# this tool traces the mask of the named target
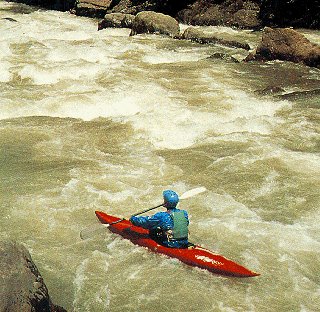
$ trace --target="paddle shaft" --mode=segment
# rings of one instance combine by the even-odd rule
[[[149,211],[160,207],[164,205],[162,204],[156,206],[155,207],[149,208],[145,210],[139,212],[132,215],[131,217],[136,216]],[[119,223],[124,220],[126,219],[124,218],[121,219],[116,221],[109,224],[107,225],[109,226]]]
[[[165,204],[161,204],[156,206],[155,207],[149,208],[140,212],[136,213],[131,216],[132,217],[136,216],[149,211],[160,207],[164,205]]]

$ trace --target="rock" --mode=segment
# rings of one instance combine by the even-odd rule
[[[178,37],[180,32],[179,23],[174,18],[164,14],[151,11],[145,11],[137,14],[133,22],[132,29],[130,35],[131,36],[138,34],[145,33],[153,33],[166,35],[172,37]]]
[[[260,27],[261,23],[258,17],[258,12],[260,11],[256,10],[240,9],[233,15],[233,23],[232,21],[233,26],[236,26],[240,28],[251,29],[255,29]]]
[[[219,52],[215,53],[209,57],[207,58],[210,59],[216,59],[225,61],[233,63],[241,63],[237,59],[227,54],[221,53],[217,53]]]
[[[183,23],[194,25],[208,25],[214,26],[216,25],[231,26],[248,29],[247,28],[253,29],[259,28],[261,24],[259,17],[259,5],[252,1],[233,0],[217,1],[219,3],[213,3],[208,0],[197,0],[196,2],[187,8],[182,10],[177,13],[177,19]]]
[[[182,23],[194,25],[219,25],[243,28],[246,29],[259,29],[263,26],[280,27],[288,27],[320,29],[320,19],[319,0],[170,0],[161,1],[159,0],[110,0],[111,5],[108,4],[109,0],[9,0],[7,1],[20,2],[30,5],[36,5],[47,8],[65,11],[72,10],[76,4],[75,14],[101,18],[107,13],[122,13],[135,15],[140,12],[145,11],[154,11],[172,16]]]
[[[135,6],[131,0],[120,0],[119,2],[108,11],[108,13],[119,13],[136,15],[139,11],[139,9]]]
[[[313,97],[314,97],[318,98],[320,95],[320,89],[313,89],[315,90],[297,91],[288,93],[280,95],[279,97],[282,99],[291,100],[296,100],[309,99]]]
[[[104,16],[107,12],[107,10],[111,7],[112,1],[113,0],[76,0],[76,5],[74,10],[76,15],[81,16],[93,17],[100,18]]]
[[[0,282],[0,312],[38,312],[66,312],[66,310],[53,304],[50,299],[47,288],[36,266],[32,260],[30,254],[24,246],[15,242],[9,241],[0,241],[0,273],[1,277]]]
[[[152,11],[172,16],[175,16],[177,12],[184,8],[190,3],[194,2],[194,0],[177,0],[179,1],[173,0],[167,1],[151,0],[116,0],[115,3],[116,3],[110,11],[109,13],[123,13],[136,15],[138,13],[144,11]]]
[[[277,95],[284,92],[285,90],[282,88],[278,86],[273,86],[271,85],[261,90],[256,90],[255,93],[262,96],[275,95]]]
[[[231,24],[232,14],[226,10],[220,5],[211,5],[207,10],[203,11],[201,11],[192,18],[191,23],[193,25],[199,25],[203,26],[210,25],[214,26],[217,25],[224,25],[231,26]]]
[[[246,49],[244,50],[250,50],[250,46],[246,43],[220,38],[212,34],[208,34],[194,27],[188,27],[184,32],[181,37],[181,39],[185,39],[197,42],[203,44],[218,44],[230,47]]]
[[[302,63],[308,66],[316,67],[320,68],[320,46],[312,43],[300,33],[292,29],[286,28],[280,28],[274,29],[266,27],[262,34],[262,39],[260,44],[254,52],[249,54],[245,60],[246,61],[252,61],[256,60],[260,61],[277,60],[275,59],[298,63]]]
[[[98,30],[100,30],[106,28],[132,28],[133,21],[135,17],[135,16],[130,14],[116,13],[109,13],[111,14],[106,14],[103,20],[101,20],[98,24]]]
[[[18,21],[12,18],[8,17],[5,17],[0,19],[6,20],[12,22],[18,22]]]

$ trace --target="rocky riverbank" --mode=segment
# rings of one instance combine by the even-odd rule
[[[233,48],[238,48],[250,51],[252,49],[247,43],[228,39],[202,31],[201,29],[194,27],[189,27],[181,34],[179,25],[176,19],[165,14],[149,11],[139,12],[136,16],[131,14],[119,13],[112,13],[106,14],[104,19],[98,23],[98,30],[111,27],[124,27],[131,28],[130,36],[142,33],[152,33],[166,35],[178,39],[190,40],[202,44],[217,44],[227,46]],[[287,28],[275,28],[265,27],[262,33],[262,37],[261,42],[258,47],[245,58],[244,61],[258,61],[281,60],[304,64],[308,66],[320,68],[320,46],[310,42],[310,41],[297,31]]]
[[[153,11],[169,15],[173,17],[182,23],[194,25],[219,25],[250,29],[259,29],[265,26],[276,27],[288,27],[303,28],[320,29],[320,2],[311,0],[285,0],[281,1],[277,0],[186,0],[180,1],[176,0],[170,1],[148,0],[57,0],[15,0],[13,1],[59,10],[72,10],[75,14],[83,16],[102,18],[106,13],[122,13],[135,15],[140,12],[145,11]]]
[[[98,23],[98,30],[110,27],[122,27],[131,28],[131,35],[143,33],[156,33],[170,36],[174,38],[191,40],[200,43],[225,45],[230,47],[248,50],[252,49],[247,43],[233,41],[204,33],[194,28],[190,28],[181,34],[179,28],[179,23],[188,24],[194,26],[203,26],[220,25],[254,30],[261,29],[266,26],[279,27],[285,27],[290,26],[320,29],[320,6],[319,1],[304,1],[300,0],[288,1],[263,0],[204,0],[166,1],[152,0],[148,1],[136,0],[13,0],[28,4],[39,5],[43,7],[61,10],[68,10],[77,15],[103,19]],[[267,27],[263,32],[261,45],[253,52],[249,54],[245,61],[264,61],[277,59],[299,63],[314,67],[320,68],[320,56],[319,47],[311,43],[293,30],[286,30],[272,31]]]
[[[27,249],[22,245],[16,242],[10,241],[0,241],[0,273],[1,277],[0,284],[0,312],[15,312],[19,311],[28,312],[66,312],[65,309],[52,303],[49,295],[48,290],[40,273],[32,259]]]

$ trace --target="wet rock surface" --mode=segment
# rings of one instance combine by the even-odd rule
[[[141,12],[137,14],[134,20],[132,25],[132,29],[130,35],[132,36],[137,34],[146,33],[154,33],[158,34],[167,35],[171,37],[178,37],[180,31],[178,22],[173,18],[167,15],[160,13],[149,11],[144,11],[146,12]]]
[[[75,14],[80,16],[95,17],[103,17],[111,6],[112,2],[112,0],[77,0],[75,4],[75,8],[74,10]]]
[[[247,50],[250,50],[250,46],[247,43],[234,40],[231,40],[223,38],[213,34],[207,33],[201,30],[194,27],[188,27],[184,32],[181,37],[181,39],[185,39],[193,41],[204,44],[218,44],[226,46],[235,48],[239,48]]]
[[[263,30],[261,42],[255,51],[249,54],[245,61],[261,61],[278,60],[289,61],[297,63],[302,63],[308,66],[316,67],[320,68],[320,46],[317,45],[311,42],[300,33],[292,29],[286,28],[277,28],[275,29],[267,27]]]
[[[0,282],[0,312],[16,312],[20,311],[27,312],[67,312],[64,308],[54,305],[49,296],[48,290],[40,273],[32,259],[27,249],[21,244],[11,241],[0,241],[0,273],[1,277]]]
[[[100,30],[106,28],[132,28],[132,26],[135,16],[131,14],[117,13],[109,13],[111,14],[106,14],[103,20],[101,20],[98,24],[98,30]]]

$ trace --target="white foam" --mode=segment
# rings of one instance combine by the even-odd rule
[[[11,80],[12,76],[12,74],[10,72],[10,68],[11,66],[9,62],[4,61],[0,61],[0,82],[7,82]]]
[[[105,70],[105,69],[98,64],[89,64],[87,63],[80,66],[76,65],[70,65],[62,68],[56,66],[52,67],[49,65],[44,66],[30,65],[25,66],[18,72],[22,79],[31,79],[35,85],[44,85],[55,84],[62,80],[68,80],[66,81],[82,79],[85,80],[87,79],[90,80],[96,77]]]
[[[174,51],[164,50],[159,50],[148,53],[142,58],[142,62],[143,61],[150,64],[161,64],[172,63],[191,62],[191,61],[195,62],[205,58],[209,56],[209,55],[204,48],[202,51],[197,51],[197,50],[195,47],[193,51],[187,50]]]
[[[87,43],[77,45],[66,43],[63,46],[57,42],[49,49],[46,57],[45,58],[47,62],[54,63],[65,63],[64,67],[70,65],[70,61],[76,61],[79,63],[80,60],[90,63],[95,63],[111,65],[119,67],[124,63],[120,60],[116,59],[113,59],[122,53],[117,49],[118,45],[116,44],[106,44],[102,42],[95,42],[91,45],[89,47]],[[77,67],[81,67],[80,63]]]
[[[150,91],[150,99],[146,98],[142,98],[142,104],[148,109],[131,120],[136,128],[143,129],[147,131],[151,141],[155,146],[165,148],[180,148],[187,147],[201,140],[205,140],[208,135],[212,132],[216,134],[225,135],[232,133],[241,133],[245,132],[258,133],[263,135],[270,134],[274,126],[278,124],[282,120],[277,120],[274,116],[277,111],[287,105],[286,101],[278,103],[263,101],[250,97],[243,92],[237,92],[227,101],[230,108],[228,112],[209,112],[190,108],[183,102],[175,100],[168,95],[166,90],[162,89],[158,85],[153,88],[153,98]],[[144,95],[148,96],[148,90],[145,88]]]
[[[0,41],[0,82],[7,82],[11,80],[12,74],[10,73],[10,69],[11,65],[9,61],[9,59],[11,56],[12,55],[9,44],[8,43],[4,41]]]
[[[210,68],[203,70],[196,83],[202,84],[206,90],[207,103],[206,108],[189,106],[189,95],[185,95],[176,90],[172,92],[155,79],[148,81],[143,74],[152,69],[152,64],[175,63],[198,60],[207,54],[207,49],[194,50],[189,47],[181,47],[174,50],[166,49],[164,43],[166,39],[159,39],[164,48],[157,49],[149,37],[127,38],[128,30],[107,29],[98,32],[94,23],[87,19],[76,19],[70,15],[57,12],[43,16],[42,12],[35,12],[26,16],[24,25],[19,27],[16,38],[11,36],[10,43],[33,43],[27,53],[34,55],[33,63],[25,64],[16,72],[24,80],[29,80],[36,86],[50,87],[41,100],[35,101],[27,101],[13,112],[8,102],[1,109],[1,118],[36,115],[80,118],[87,120],[103,117],[117,120],[130,121],[139,136],[143,136],[157,148],[183,148],[210,138],[212,134],[225,135],[243,132],[258,133],[264,135],[269,134],[281,120],[275,117],[275,113],[287,104],[284,102],[271,102],[259,100],[227,84],[221,77],[221,68]],[[126,55],[121,59],[123,54],[132,53],[136,58],[139,51],[142,55],[143,66],[138,66],[130,61]],[[2,80],[7,81],[12,78],[8,65],[2,67]],[[215,30],[234,33],[238,31],[227,28],[220,28]],[[99,79],[110,83],[110,87],[99,85]],[[8,46],[3,45],[4,52],[9,53]],[[52,89],[58,84],[57,89]]]
[[[91,311],[97,309],[104,311],[108,309],[110,302],[110,292],[109,288],[106,284],[105,277],[107,270],[108,272],[109,265],[106,259],[106,255],[98,251],[94,251],[90,257],[83,260],[78,266],[76,272],[76,276],[73,283],[75,289],[73,305],[73,311]],[[99,268],[97,273],[94,268]]]
[[[279,151],[275,151],[275,156],[281,158],[291,171],[297,172],[306,175],[308,175],[308,179],[317,180],[315,181],[320,181],[320,155],[313,153],[299,152],[295,152],[289,151],[282,149],[277,150]]]
[[[10,47],[8,42],[4,41],[0,41],[0,60],[4,59],[12,55]]]

